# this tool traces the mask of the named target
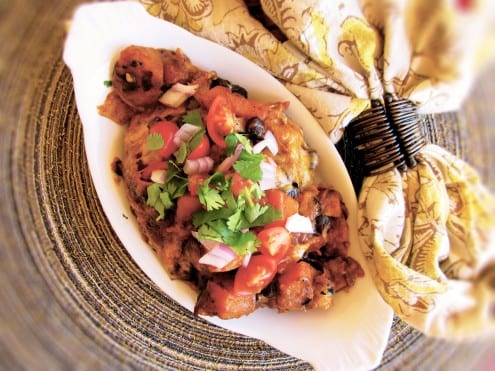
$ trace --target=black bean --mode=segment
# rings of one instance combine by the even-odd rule
[[[259,118],[258,117],[254,117],[249,119],[246,123],[246,131],[248,135],[248,138],[254,143],[256,143],[264,139],[264,137],[266,132],[266,128],[263,121]]]
[[[220,78],[218,78],[211,81],[211,88],[215,87],[216,86],[222,86],[227,88],[233,93],[239,94],[240,95],[246,98],[248,97],[248,93],[246,89],[238,85],[234,84],[233,84],[228,80]]]
[[[246,98],[248,97],[248,93],[246,89],[238,85],[233,84],[231,88],[232,93],[235,93],[240,95]]]

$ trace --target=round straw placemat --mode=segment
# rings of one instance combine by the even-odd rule
[[[195,317],[164,294],[148,279],[130,257],[107,221],[93,187],[84,152],[82,128],[76,109],[70,72],[61,60],[64,37],[64,22],[70,17],[77,1],[22,0],[11,2],[0,0],[0,205],[0,370],[123,369],[312,369],[307,363],[282,353],[260,341],[221,329]],[[443,145],[476,166],[491,189],[495,190],[495,157],[490,148],[495,137],[494,76],[493,70],[483,80],[461,112],[423,118],[429,141]],[[445,368],[466,369],[480,366],[493,349],[485,343],[453,344],[427,338],[395,318],[381,369],[432,369]]]

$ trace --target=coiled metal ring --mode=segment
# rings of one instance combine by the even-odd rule
[[[348,127],[352,145],[364,169],[364,175],[373,175],[385,172],[395,168],[403,171],[416,166],[416,156],[426,143],[425,138],[420,125],[420,121],[415,104],[411,101],[406,99],[397,99],[388,93],[384,98],[384,104],[380,101],[372,101],[372,107],[352,120]]]

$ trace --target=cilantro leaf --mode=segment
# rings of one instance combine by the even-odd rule
[[[263,154],[251,155],[244,155],[245,152],[243,151],[240,156],[238,160],[233,164],[233,168],[238,172],[241,177],[255,181],[261,181],[263,174],[260,166],[263,159]]]
[[[204,125],[199,109],[197,109],[190,111],[182,116],[182,123],[187,123],[198,126],[204,129]]]
[[[225,137],[226,151],[226,155],[229,156],[233,155],[235,151],[235,149],[238,143],[239,142],[237,137],[232,133],[233,134],[230,134]]]
[[[232,155],[235,151],[236,148],[239,143],[242,144],[243,148],[246,152],[247,153],[252,154],[253,152],[251,144],[247,136],[234,132],[225,137],[226,148],[226,152],[227,156],[228,156]]]
[[[232,209],[236,209],[238,206],[235,199],[233,194],[231,190],[226,190],[221,193],[222,198],[225,200],[226,206],[227,208]]]
[[[163,137],[158,133],[150,133],[147,137],[147,148],[152,151],[157,150],[163,147],[165,143]]]
[[[238,231],[240,230],[242,226],[246,224],[243,212],[241,209],[237,209],[234,214],[231,215],[227,220],[227,225],[231,231]]]
[[[263,226],[273,221],[280,220],[282,219],[282,212],[269,205],[266,206],[268,206],[266,210],[261,213],[258,216],[254,221],[250,223],[250,228]]]
[[[266,212],[268,208],[268,204],[263,206],[259,204],[254,204],[254,205],[246,207],[245,212],[245,214],[244,212],[246,218],[249,223],[253,223],[258,217]]]
[[[223,239],[221,234],[213,228],[211,227],[207,224],[204,224],[199,227],[198,232],[198,239],[201,240],[210,240],[214,241],[221,242],[223,243]]]
[[[224,220],[218,220],[216,221],[211,221],[201,226],[198,230],[198,238],[201,239],[211,240],[227,244],[237,255],[246,255],[255,251],[260,244],[260,242],[252,232],[231,231]]]
[[[205,135],[205,131],[203,128],[193,135],[193,137],[189,140],[188,145],[188,149],[189,153],[191,152],[198,147],[202,140],[204,135]]]
[[[188,182],[188,178],[182,175],[179,168],[171,161],[168,162],[167,177],[165,183],[153,183],[147,187],[147,205],[151,206],[159,213],[157,220],[163,219],[165,215],[165,211],[171,209],[176,205],[174,200],[183,195],[187,188]]]
[[[227,157],[233,155],[238,144],[242,144],[242,151],[237,161],[233,164],[233,168],[238,172],[241,177],[259,182],[262,178],[261,164],[264,158],[264,154],[257,154],[253,153],[252,147],[248,138],[245,136],[238,133],[232,133],[225,137]]]
[[[159,199],[161,190],[160,184],[157,183],[153,183],[153,184],[147,187],[147,204],[150,206],[154,206]]]
[[[230,181],[227,180],[223,174],[216,172],[211,176],[204,181],[202,185],[198,186],[198,194],[200,203],[206,207],[208,211],[218,209],[224,206],[226,202],[222,196],[222,192],[228,190],[230,186]]]
[[[211,210],[212,211],[201,210],[195,213],[192,220],[193,224],[196,228],[211,221],[214,221],[220,219],[227,219],[235,213],[235,209],[227,208],[219,208],[221,209]]]
[[[235,252],[239,255],[246,255],[256,251],[260,244],[259,240],[254,233],[248,231],[244,233],[243,232],[239,232],[229,235],[225,240],[226,244]]]
[[[161,190],[161,185],[157,183],[155,183],[147,187],[147,205],[154,207],[158,214],[157,220],[160,220],[164,218],[165,208],[165,207],[160,198]]]
[[[184,142],[182,142],[179,148],[174,154],[176,161],[181,164],[184,163],[188,154],[188,147],[186,143]]]
[[[221,196],[219,191],[215,189],[204,187],[198,187],[198,194],[201,205],[202,204],[206,207],[208,211],[218,209],[222,207],[225,203],[225,202]]]

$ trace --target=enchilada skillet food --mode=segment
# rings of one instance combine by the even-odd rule
[[[246,315],[261,307],[270,307],[282,312],[294,310],[327,309],[332,306],[335,293],[349,289],[364,272],[357,261],[348,255],[349,242],[346,207],[337,191],[318,183],[316,171],[318,155],[305,144],[302,130],[285,115],[286,102],[263,103],[250,99],[245,89],[219,77],[214,71],[205,71],[195,66],[181,50],[156,49],[132,45],[122,50],[113,69],[110,92],[99,109],[100,114],[126,127],[123,143],[124,155],[113,162],[113,169],[123,180],[131,208],[143,237],[153,249],[171,278],[187,281],[199,293],[195,308],[195,314],[229,319]]]

